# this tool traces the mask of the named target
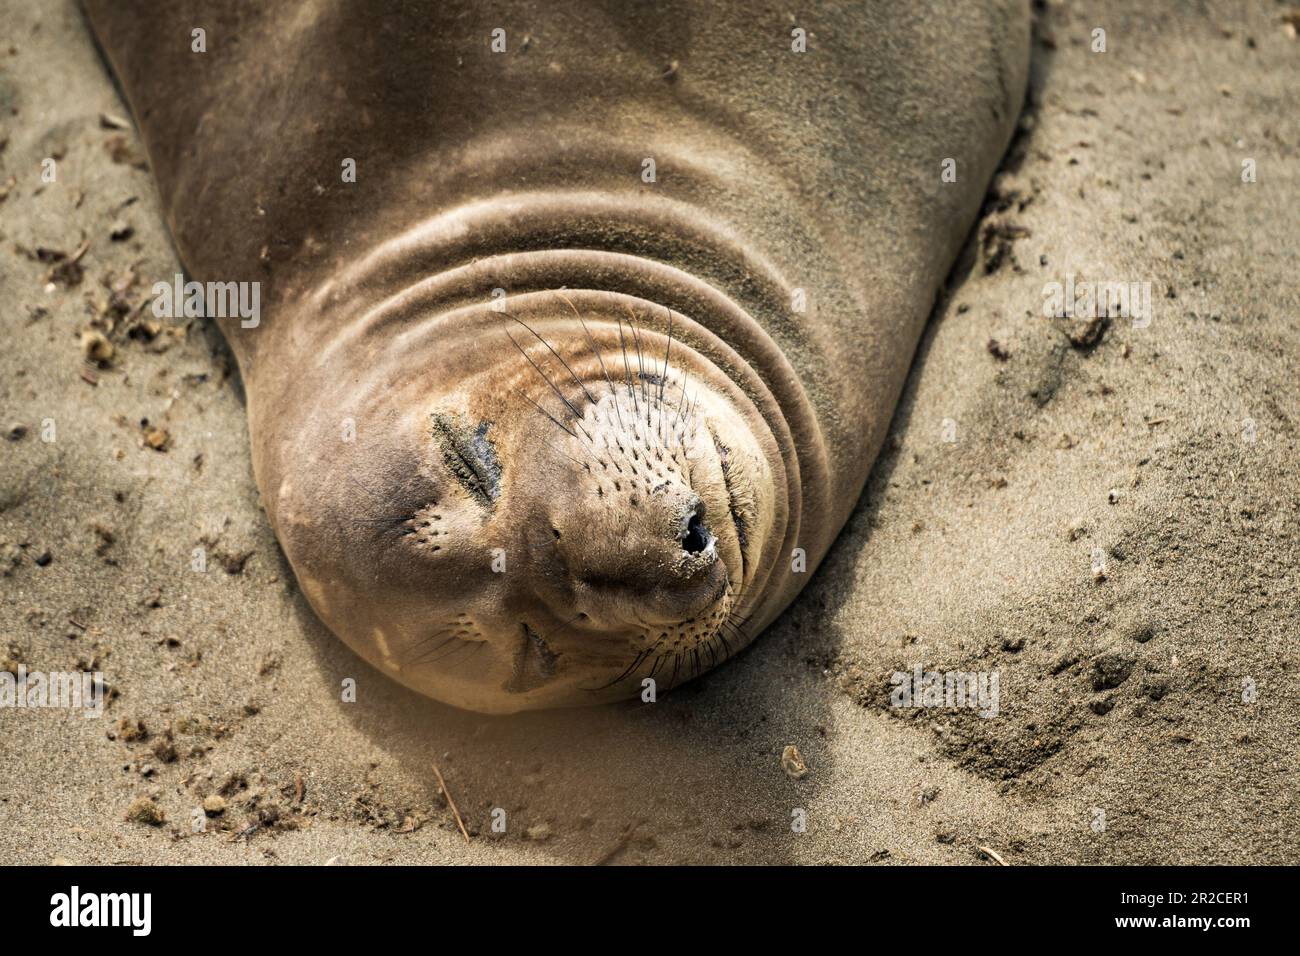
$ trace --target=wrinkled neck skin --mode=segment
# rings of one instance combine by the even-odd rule
[[[667,691],[739,652],[790,600],[808,575],[791,570],[805,508],[803,470],[825,476],[824,460],[801,461],[784,406],[814,421],[792,368],[758,323],[725,292],[678,268],[635,251],[649,237],[692,243],[754,271],[780,295],[783,282],[760,257],[700,211],[677,203],[579,193],[497,197],[455,208],[378,242],[348,265],[293,284],[303,291],[272,309],[259,329],[229,331],[248,380],[255,468],[269,516],[311,606],[328,626],[375,666],[418,691],[459,706],[491,713],[596,703],[642,694],[646,678]],[[546,234],[563,234],[576,248],[535,247]],[[800,568],[814,568],[823,545]]]

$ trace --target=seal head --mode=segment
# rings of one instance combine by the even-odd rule
[[[666,691],[737,653],[756,631],[748,627],[785,528],[785,466],[763,417],[741,389],[693,345],[695,322],[669,309],[634,305],[617,296],[552,289],[472,313],[479,346],[449,345],[477,355],[450,388],[419,405],[403,400],[401,384],[370,376],[338,404],[360,411],[354,443],[325,469],[301,438],[279,461],[281,493],[272,511],[282,542],[309,599],[326,624],[378,667],[423,693],[471,709],[494,712],[596,703],[641,693],[649,684]],[[393,410],[414,407],[423,413],[393,419]]]

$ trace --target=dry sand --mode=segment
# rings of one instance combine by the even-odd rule
[[[1297,721],[1300,299],[1296,279],[1300,152],[1300,44],[1281,4],[1261,3],[1049,3],[1040,11],[1032,104],[967,256],[940,298],[883,456],[852,522],[799,602],[741,658],[653,705],[489,719],[424,701],[365,667],[313,619],[262,516],[252,480],[240,388],[220,336],[202,321],[150,330],[133,310],[178,267],[134,132],[110,127],[125,113],[71,0],[0,0],[0,322],[0,426],[28,429],[0,447],[0,668],[101,668],[116,695],[101,721],[59,711],[0,710],[0,860],[8,862],[345,863],[990,862],[989,847],[1008,863],[1299,863]],[[1091,347],[1070,342],[1083,325],[1042,318],[1043,283],[1078,278],[1152,283],[1151,325],[1115,319]],[[999,672],[1000,715],[889,708],[889,674],[914,666]],[[79,334],[103,329],[115,351],[103,369],[84,366]],[[472,835],[467,845],[437,787],[436,762]],[[799,747],[810,773],[795,781],[781,769],[785,746]],[[195,835],[189,817],[212,794],[226,805]],[[129,807],[151,798],[166,822],[128,822]],[[90,242],[76,266],[36,258],[37,248],[71,253]],[[189,569],[199,545],[220,559],[204,574]],[[41,186],[42,158],[58,158],[58,182]],[[358,680],[358,702],[339,702],[341,680]],[[1107,53],[1089,51],[1094,26],[1107,29]],[[791,809],[807,810],[807,833],[791,832]],[[505,810],[507,833],[491,833],[492,809]],[[1258,182],[1241,182],[1244,158],[1256,160]],[[41,441],[43,420],[55,422],[56,442]]]

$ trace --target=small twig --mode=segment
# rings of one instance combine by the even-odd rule
[[[1000,865],[1005,867],[1010,865],[994,850],[985,846],[979,846],[978,850],[989,858],[993,860]]]
[[[242,839],[246,841],[256,832],[260,829],[260,824],[253,823],[241,831],[237,832],[227,841],[231,843],[237,842]]]
[[[470,844],[470,837],[464,823],[442,775],[436,763],[432,763],[432,768],[438,782],[443,795],[446,799],[461,832],[467,844]]]
[[[607,864],[611,861],[629,845],[632,836],[639,825],[639,821],[628,824],[624,829],[618,840],[599,858],[592,864],[596,866],[602,866]]]

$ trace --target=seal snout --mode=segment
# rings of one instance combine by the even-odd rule
[[[719,601],[729,574],[717,551],[717,539],[706,523],[706,505],[685,480],[673,478],[645,493],[593,494],[579,482],[572,491],[554,496],[549,516],[556,568],[568,581],[568,604],[592,626],[614,635],[688,622]]]
[[[554,623],[557,650],[569,667],[584,659],[589,670],[624,667],[627,651],[638,654],[660,645],[685,650],[711,640],[739,586],[742,567],[725,479],[708,423],[713,402],[699,367],[683,368],[687,353],[682,343],[663,340],[654,354],[643,329],[616,321],[611,328],[585,326],[581,341],[553,342],[520,323],[534,339],[530,353],[522,348],[524,409],[536,409],[514,433],[522,451],[515,456],[537,464],[506,476],[502,500],[530,556],[529,585],[546,619]]]
[[[696,347],[700,331],[689,332],[685,318],[665,309],[660,330],[648,330],[630,308],[626,319],[591,297],[571,302],[567,290],[512,303],[506,331],[515,357],[508,372],[493,370],[490,394],[500,396],[500,405],[468,417],[493,422],[486,437],[498,448],[499,470],[475,466],[474,476],[499,474],[499,496],[482,505],[513,570],[495,579],[498,644],[511,650],[511,677],[498,687],[528,704],[576,692],[614,699],[649,676],[668,689],[730,657],[748,642],[749,586],[762,571],[773,526],[776,499],[769,451],[757,438],[764,421],[731,379]],[[467,441],[448,467],[475,460]],[[551,314],[557,302],[574,317]]]

